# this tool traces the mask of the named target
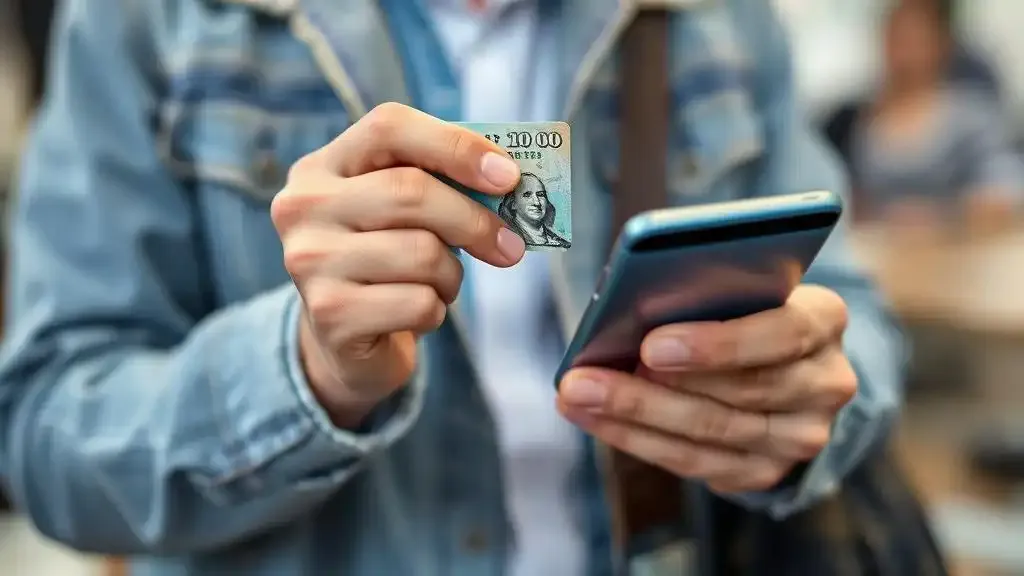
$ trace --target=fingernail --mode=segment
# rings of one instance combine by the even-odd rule
[[[519,235],[507,228],[503,227],[499,230],[497,237],[497,246],[500,252],[507,258],[509,262],[516,262],[522,258],[525,250],[525,242]]]
[[[520,169],[516,162],[506,155],[500,154],[493,152],[487,152],[483,157],[481,164],[481,169],[484,176],[490,183],[499,188],[510,188],[516,184],[520,176]]]
[[[572,407],[585,408],[598,408],[604,406],[608,395],[608,390],[606,384],[594,378],[586,376],[575,376],[567,379],[563,384],[560,391],[564,402]]]
[[[598,417],[596,414],[580,409],[567,409],[564,415],[569,421],[578,426],[585,428],[589,427],[597,421]]]
[[[645,361],[651,368],[666,367],[675,367],[687,364],[691,356],[691,349],[682,339],[673,337],[663,337],[654,339],[647,343],[646,348]]]

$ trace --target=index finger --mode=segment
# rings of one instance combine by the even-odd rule
[[[795,290],[784,306],[734,320],[722,322],[705,322],[669,325],[652,330],[645,338],[641,346],[641,358],[644,365],[656,370],[727,370],[768,366],[795,360],[813,353],[841,335],[845,329],[847,320],[845,303],[834,292],[818,286],[802,285]]]
[[[520,175],[518,164],[499,146],[481,135],[401,104],[387,103],[376,107],[319,152],[332,171],[344,177],[350,177],[398,166],[411,166],[445,175],[475,190],[492,195],[504,195],[511,191],[518,182]]]

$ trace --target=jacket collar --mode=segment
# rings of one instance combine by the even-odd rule
[[[409,102],[408,94],[405,88],[401,63],[390,40],[390,32],[376,0],[212,0],[223,3],[242,5],[271,15],[290,19],[296,32],[312,49],[329,80],[355,119],[376,105],[388,101]],[[654,8],[680,10],[723,0],[561,0],[566,24],[563,28],[562,48],[563,60],[559,92],[564,118],[570,118],[576,110],[584,93],[611,52],[619,36],[639,9]]]
[[[294,11],[302,0],[213,0],[217,2],[245,5],[266,13],[281,15],[286,15]],[[639,9],[655,9],[662,8],[672,10],[681,10],[693,7],[699,4],[708,3],[710,0],[614,0],[619,4],[632,4]],[[569,3],[589,5],[601,3],[590,2],[586,0],[574,0]]]

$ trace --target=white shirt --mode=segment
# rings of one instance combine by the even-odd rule
[[[560,348],[551,344],[557,324],[550,316],[551,291],[549,254],[530,251],[521,263],[509,269],[501,269],[467,258],[466,277],[472,296],[472,335],[483,388],[499,430],[507,504],[515,532],[515,546],[508,569],[513,576],[578,575],[585,571],[585,547],[571,475],[581,459],[580,434],[556,412],[553,377],[560,359]],[[547,52],[536,44],[555,40],[538,21],[536,0],[426,0],[433,23],[461,85],[463,120],[477,122],[557,120],[556,83],[556,59],[534,57]]]

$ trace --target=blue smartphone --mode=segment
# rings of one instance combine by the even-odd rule
[[[801,279],[839,221],[842,211],[842,199],[831,191],[810,192],[689,207],[661,209],[637,214],[624,225],[593,295],[556,374],[556,387],[570,368],[589,366],[632,372],[639,366],[639,349],[644,336],[653,329],[670,323],[729,320],[782,306]]]

